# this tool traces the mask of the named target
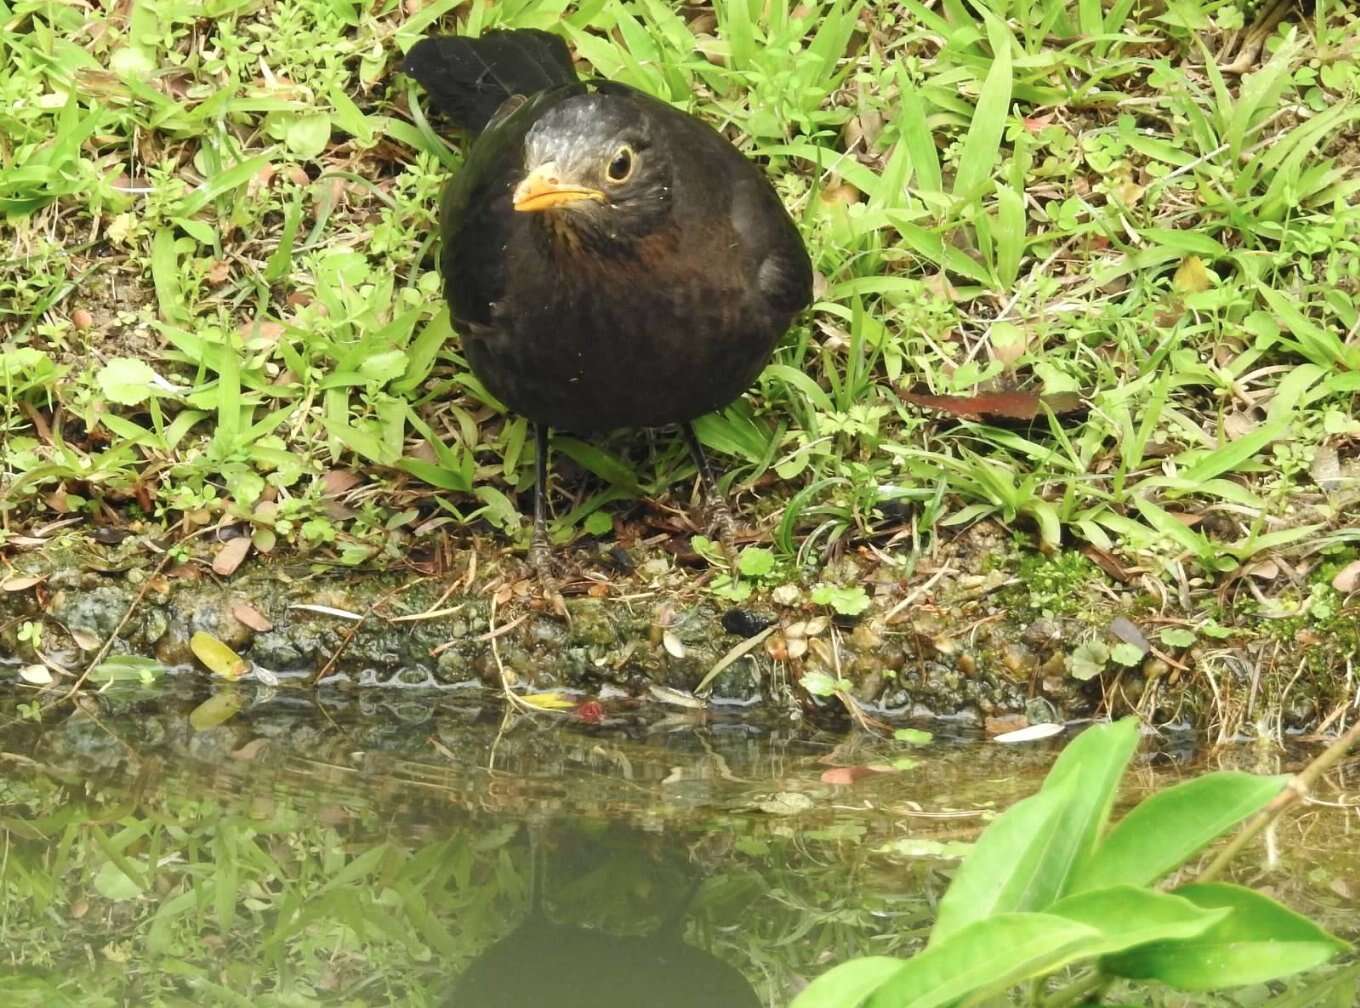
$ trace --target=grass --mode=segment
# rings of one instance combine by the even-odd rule
[[[680,8],[653,1],[355,4],[337,0],[147,0],[116,17],[59,2],[0,2],[0,208],[8,237],[0,263],[0,543],[47,533],[68,517],[141,531],[247,525],[258,551],[295,550],[342,564],[388,564],[462,530],[492,528],[522,544],[533,454],[523,419],[505,415],[468,371],[441,304],[434,262],[436,193],[460,154],[432,131],[417,87],[394,70],[399,53],[427,32],[533,25],[562,32],[589,70],[645,88],[712,122],[763,165],[802,227],[819,275],[818,298],[748,397],[698,425],[744,518],[785,567],[804,568],[864,540],[916,546],[988,517],[1016,527],[1043,547],[1090,544],[1132,567],[1216,581],[1270,555],[1308,565],[1353,556],[1360,447],[1360,198],[1360,17],[1337,0],[1278,28],[1255,70],[1241,79],[1221,73],[1211,48],[1246,17],[1236,0],[810,2],[727,0]],[[554,495],[557,540],[674,529],[695,475],[678,437],[627,433],[594,442],[557,440],[571,462]],[[899,399],[904,389],[967,396],[994,389],[1080,393],[1090,409],[1016,426],[926,412]]]

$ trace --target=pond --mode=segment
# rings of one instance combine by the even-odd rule
[[[824,969],[853,956],[909,953],[920,944],[958,856],[992,814],[1036,789],[1064,738],[1013,747],[938,728],[929,740],[818,732],[805,726],[625,704],[530,717],[505,714],[500,699],[469,693],[380,690],[310,693],[242,685],[203,708],[209,692],[185,680],[150,691],[128,683],[34,719],[26,696],[0,702],[0,1003],[7,1005],[332,1005],[781,1006]],[[1283,822],[1239,860],[1238,875],[1350,939],[1360,933],[1353,768],[1333,771],[1314,804]],[[1196,750],[1190,736],[1147,738],[1123,795],[1128,800],[1195,770],[1226,767],[1274,773],[1301,764],[1315,747]],[[1259,1005],[1262,990],[1188,1001],[1179,995],[1164,1004]]]

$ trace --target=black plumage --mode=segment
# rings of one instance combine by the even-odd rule
[[[545,31],[491,31],[480,38],[440,37],[421,40],[403,63],[454,125],[479,132],[460,170],[446,186],[441,204],[442,270],[447,300],[472,370],[494,396],[539,426],[586,432],[681,423],[697,449],[688,421],[732,402],[765,366],[777,341],[811,298],[811,265],[798,231],[765,176],[716,131],[694,117],[619,82],[578,80],[563,41]]]

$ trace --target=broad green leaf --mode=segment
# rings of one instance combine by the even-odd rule
[[[179,216],[190,218],[214,199],[244,184],[257,174],[262,168],[272,160],[273,147],[262,155],[242,161],[206,181],[203,185],[186,196],[179,210]]]
[[[738,567],[742,576],[755,577],[762,577],[771,573],[774,568],[775,560],[773,552],[767,548],[752,546],[747,546],[741,552],[738,563]]]
[[[1067,745],[1056,759],[1043,785],[1044,790],[1057,789],[1065,781],[1072,780],[1070,799],[1062,813],[1062,835],[1057,842],[1071,845],[1064,876],[1069,879],[1076,866],[1089,858],[1106,826],[1117,792],[1119,783],[1138,744],[1140,724],[1136,718],[1126,718],[1117,722],[1089,727]]]
[[[154,395],[154,384],[157,378],[155,371],[142,360],[124,357],[116,357],[109,360],[99,371],[96,379],[102,393],[110,401],[123,405],[137,405]]]
[[[89,678],[92,682],[107,683],[130,681],[151,681],[164,675],[167,671],[166,667],[154,659],[130,655],[111,655],[89,672]]]
[[[1157,942],[1103,960],[1102,967],[1112,974],[1137,979],[1155,979],[1183,990],[1204,991],[1266,982],[1321,965],[1349,947],[1316,925],[1262,894],[1234,885],[1217,883],[1188,885],[1176,890],[1175,894],[1202,908],[1230,910],[1224,919],[1196,937],[1178,941]]]
[[[124,873],[117,865],[110,861],[104,863],[93,878],[93,888],[101,897],[112,902],[123,902],[138,897],[142,892],[141,887]]]
[[[1080,866],[1068,891],[1073,893],[1123,884],[1148,885],[1162,878],[1230,827],[1262,808],[1285,786],[1288,776],[1267,777],[1231,771],[1211,773],[1182,783],[1150,796],[1128,813],[1100,843],[1089,860]]]
[[[1240,438],[1230,441],[1222,447],[1206,454],[1194,453],[1200,457],[1180,474],[1184,480],[1191,483],[1201,483],[1227,472],[1232,472],[1271,443],[1288,434],[1288,428],[1283,424],[1267,423],[1255,431]]]
[[[171,322],[183,320],[186,315],[183,292],[180,280],[179,263],[174,232],[170,227],[162,227],[157,230],[153,238],[150,263],[152,279],[162,318]]]
[[[405,395],[417,388],[430,374],[439,350],[452,338],[452,331],[447,306],[438,311],[421,330],[407,349],[408,359],[405,373],[388,387],[394,394]]]
[[[193,634],[190,640],[190,650],[215,675],[231,680],[239,679],[247,670],[247,663],[227,645],[212,635],[204,631],[198,631]]]
[[[394,349],[369,355],[359,364],[359,371],[367,381],[382,384],[401,376],[406,372],[408,361],[407,354],[403,350]]]
[[[306,113],[275,113],[266,119],[266,132],[275,139],[281,139],[290,152],[302,159],[315,159],[325,148],[330,139],[331,131],[331,119],[329,114],[324,112]]]
[[[866,611],[872,602],[862,585],[840,586],[822,583],[815,586],[810,593],[811,601],[817,604],[830,606],[836,613],[846,616],[854,616]]]
[[[868,1002],[868,1008],[932,1008],[952,1004],[969,994],[1001,990],[1034,976],[1041,975],[1098,949],[1103,937],[1098,930],[1060,917],[1030,913],[1003,913],[973,922],[912,958],[877,990]]]
[[[995,914],[1041,910],[1054,901],[1062,891],[1072,853],[1072,838],[1061,834],[1066,822],[1066,805],[1072,798],[1078,777],[1071,774],[1010,807],[981,834],[971,855],[964,861],[941,900],[929,945],[933,947],[968,925]]]
[[[850,960],[835,967],[818,977],[795,998],[789,1008],[855,1008],[888,979],[903,968],[904,960],[887,957],[866,957]]]
[[[573,438],[557,436],[552,439],[551,446],[597,476],[635,496],[640,494],[636,474],[630,466],[615,456],[587,442]]]
[[[959,164],[952,193],[957,198],[970,199],[980,192],[996,166],[998,153],[1009,111],[1013,84],[1010,34],[1004,23],[993,15],[986,15],[988,38],[993,51],[990,66],[982,85],[969,129],[963,141],[959,157]]]
[[[461,470],[454,469],[410,457],[403,457],[395,463],[396,468],[400,469],[435,487],[450,491],[467,492],[472,489],[472,483]]]
[[[1229,910],[1203,908],[1183,897],[1132,886],[1118,886],[1110,888],[1090,891],[1058,901],[1045,912],[1081,923],[1102,932],[1106,941],[1099,954],[1108,955],[1151,942],[1192,938],[1205,932],[1228,916]]]

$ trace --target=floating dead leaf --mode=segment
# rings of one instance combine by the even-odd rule
[[[267,632],[273,628],[272,622],[249,603],[241,602],[232,606],[231,611],[233,617],[246,626],[258,632]]]
[[[1053,723],[1037,723],[1024,728],[999,734],[993,737],[993,741],[1003,743],[1020,743],[1040,740],[1052,737],[1062,732],[1064,728],[1063,724]]]
[[[859,779],[874,774],[876,771],[866,766],[854,766],[852,767],[837,767],[825,771],[820,778],[823,783],[838,785],[850,785]]]
[[[85,629],[72,627],[69,631],[70,635],[79,648],[84,651],[93,651],[98,649],[101,644],[99,637],[91,631]]]
[[[912,405],[964,419],[1004,423],[1008,421],[1031,422],[1045,415],[1045,410],[1050,410],[1061,418],[1084,412],[1085,406],[1077,393],[1056,393],[1045,395],[1023,391],[979,393],[969,396],[935,395],[925,393],[901,392],[899,397]]]
[[[249,553],[251,546],[250,537],[240,536],[224,543],[215,556],[212,563],[212,569],[220,576],[226,577],[234,573]]]
[[[826,631],[830,624],[829,618],[825,616],[818,616],[807,620],[803,627],[803,631],[802,635],[809,638],[818,636]]]
[[[662,640],[664,648],[668,654],[678,659],[686,658],[687,650],[684,644],[673,631],[667,630],[663,632]]]
[[[1332,581],[1332,587],[1337,591],[1344,594],[1355,592],[1360,585],[1360,559],[1350,563],[1337,572]]]
[[[7,592],[17,592],[26,590],[42,582],[46,576],[18,575],[13,575],[0,582],[0,590]]]
[[[1208,289],[1213,285],[1209,271],[1199,256],[1191,255],[1185,258],[1178,268],[1173,278],[1172,285],[1174,291],[1180,294],[1189,294],[1201,292]]]
[[[785,647],[786,657],[790,659],[799,659],[808,652],[808,641],[806,637],[800,637],[786,638]]]
[[[520,699],[526,703],[539,709],[552,710],[561,710],[572,709],[577,705],[577,701],[557,691],[546,691],[548,692],[520,694]]]
[[[18,674],[23,681],[32,685],[44,686],[49,685],[53,682],[53,676],[46,666],[39,664],[33,664],[20,667]]]
[[[204,631],[198,631],[190,638],[190,649],[203,665],[216,675],[231,680],[239,679],[247,670],[247,663],[227,645],[212,635]]]
[[[279,682],[279,678],[277,674],[271,670],[264,668],[256,668],[255,673],[256,678],[261,684],[271,687],[278,686]]]
[[[220,725],[229,720],[239,712],[243,704],[241,696],[233,690],[215,694],[197,706],[189,715],[190,726],[196,731],[203,731]]]

